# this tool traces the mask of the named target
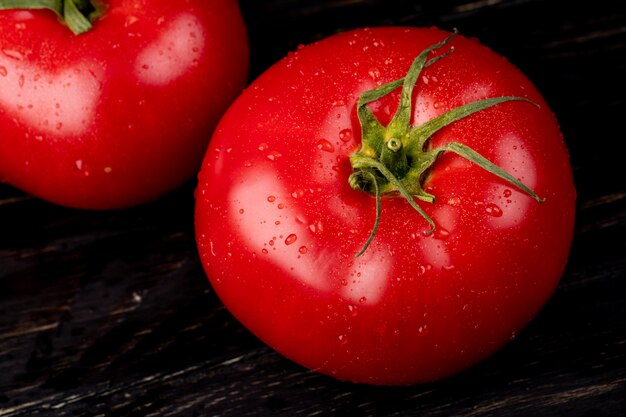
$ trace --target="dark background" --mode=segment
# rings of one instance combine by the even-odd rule
[[[197,256],[193,233],[193,181],[159,201],[124,211],[92,212],[56,207],[0,184],[0,416],[302,416],[325,415],[419,416],[566,416],[599,417],[626,416],[626,184],[624,170],[626,67],[626,3],[622,0],[610,1],[488,0],[397,1],[391,0],[240,0],[249,31],[252,54],[251,79],[296,47],[342,30],[363,26],[394,25],[437,26],[475,37],[513,62],[537,85],[559,119],[570,153],[579,196],[576,228],[570,262],[555,295],[528,328],[500,352],[467,372],[437,383],[401,388],[362,386],[339,382],[302,368],[278,355],[242,328],[221,305],[205,277]]]

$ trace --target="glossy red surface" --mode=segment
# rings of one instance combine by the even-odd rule
[[[567,153],[556,120],[534,86],[512,65],[475,41],[457,37],[452,43],[456,51],[424,71],[414,91],[414,124],[420,124],[454,107],[482,98],[511,95],[529,98],[542,107],[512,101],[480,112],[443,129],[432,138],[432,147],[451,141],[464,142],[524,182],[547,200],[541,205],[502,180],[455,155],[445,154],[435,165],[424,187],[436,196],[435,204],[419,203],[438,225],[434,235],[424,235],[429,225],[401,198],[384,198],[380,229],[370,248],[359,259],[354,257],[368,237],[374,220],[374,197],[348,187],[349,155],[359,147],[360,132],[354,104],[362,92],[404,76],[414,57],[428,46],[448,36],[436,29],[381,28],[343,33],[295,51],[259,77],[232,106],[216,130],[204,161],[196,197],[196,231],[201,259],[212,284],[227,308],[248,328],[269,345],[300,364],[341,379],[380,384],[407,384],[441,379],[473,365],[507,343],[537,313],[554,290],[566,263],[573,230],[575,192]],[[371,105],[381,122],[388,122],[397,105],[399,94],[392,94]]]
[[[153,199],[174,188],[195,174],[213,129],[222,113],[243,87],[247,77],[248,51],[245,29],[235,0],[187,1],[148,1],[112,0],[106,2],[106,10],[89,32],[76,36],[60,23],[51,11],[0,11],[0,174],[0,179],[42,198],[68,206],[99,209],[129,206]]]

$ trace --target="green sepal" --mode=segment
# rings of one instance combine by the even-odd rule
[[[447,44],[457,35],[456,29],[452,34],[442,41],[427,48],[418,55],[413,62],[407,74],[404,78],[400,101],[398,108],[387,128],[388,135],[391,137],[401,137],[409,130],[412,111],[412,95],[414,87],[422,71],[426,66],[429,54],[435,50],[441,48]]]
[[[362,184],[355,186],[357,184],[354,178],[357,175],[363,175],[361,171],[365,171],[370,173],[375,176],[374,172],[377,172],[385,178],[395,191],[399,192],[402,197],[428,222],[432,229],[424,233],[429,234],[435,231],[435,223],[415,201],[414,198],[405,187],[402,181],[397,178],[384,164],[379,161],[366,157],[360,158],[350,158],[355,171],[351,176],[349,180],[350,184],[353,188],[363,189]],[[374,186],[378,189],[378,183]]]
[[[362,141],[361,148],[350,156],[353,172],[348,181],[352,187],[376,195],[376,217],[372,231],[365,244],[356,256],[362,255],[372,242],[379,227],[382,208],[381,201],[383,195],[392,195],[397,192],[432,226],[425,234],[433,233],[436,226],[434,222],[416,202],[415,198],[430,203],[435,202],[435,196],[425,191],[422,186],[427,174],[440,155],[446,151],[451,151],[510,183],[540,203],[546,201],[519,180],[471,148],[461,143],[453,142],[431,150],[427,149],[428,140],[442,128],[471,115],[502,103],[516,101],[529,103],[539,108],[537,104],[523,97],[504,96],[478,100],[455,108],[421,125],[414,127],[409,124],[412,113],[412,92],[422,70],[454,52],[454,47],[428,61],[428,54],[450,42],[457,33],[457,31],[442,41],[427,48],[414,60],[406,76],[402,78],[363,93],[357,103],[357,114],[361,125]],[[388,126],[383,126],[367,105],[387,95],[402,86],[400,103],[397,110]]]
[[[23,0],[0,0],[0,10],[32,9],[47,9],[52,11],[59,16],[62,16],[63,12],[63,7],[62,0],[31,0],[27,1]]]
[[[360,175],[364,175],[368,177],[374,189],[376,200],[376,208],[375,221],[372,229],[370,235],[360,251],[354,257],[360,257],[367,249],[373,240],[377,232],[379,227],[382,210],[382,199],[381,192],[376,175],[369,171],[359,171]]]
[[[432,151],[438,153],[446,151],[451,151],[474,163],[490,173],[499,177],[510,183],[540,203],[545,202],[545,199],[540,198],[537,194],[524,184],[509,173],[480,154],[471,148],[461,143],[455,142],[451,142],[441,147],[435,149]]]
[[[371,156],[379,153],[385,142],[385,134],[387,130],[378,120],[373,114],[367,105],[384,97],[405,84],[406,76],[368,91],[363,92],[360,96],[357,102],[357,114],[361,128],[362,145],[359,151],[360,153]],[[441,59],[447,56],[454,51],[454,47],[442,54],[427,61],[423,66],[423,69],[435,63]],[[455,33],[439,44],[442,46],[449,42],[456,34],[456,30]]]
[[[75,0],[65,0],[63,10],[63,19],[72,32],[77,35],[89,31],[92,27],[91,21],[80,11],[77,4]]]
[[[408,154],[412,154],[423,152],[425,145],[429,138],[441,129],[451,124],[468,116],[499,104],[511,101],[523,101],[539,107],[537,104],[525,98],[512,96],[503,96],[501,97],[489,98],[475,101],[455,108],[411,129],[409,132],[406,146]]]

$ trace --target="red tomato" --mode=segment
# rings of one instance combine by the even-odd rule
[[[422,71],[413,90],[411,124],[417,127],[459,106],[484,98],[514,96],[531,100],[539,106],[520,101],[503,102],[447,125],[432,136],[423,150],[429,151],[456,141],[470,147],[534,190],[545,202],[540,204],[516,186],[452,152],[445,152],[421,179],[425,191],[435,196],[434,204],[415,200],[435,225],[434,234],[425,218],[393,190],[383,200],[379,229],[366,251],[357,257],[371,233],[377,202],[371,193],[353,189],[348,182],[353,172],[350,159],[361,146],[361,131],[356,104],[360,94],[405,76],[414,58],[429,46],[443,40],[448,34],[437,29],[380,28],[339,34],[298,50],[267,70],[236,100],[217,128],[204,161],[197,192],[196,225],[198,247],[205,270],[225,306],[258,337],[284,355],[305,366],[343,380],[379,384],[409,384],[435,380],[454,374],[484,359],[514,337],[542,307],[555,288],[566,264],[573,231],[575,194],[568,155],[555,118],[534,86],[511,64],[474,40],[458,37],[427,57],[443,56]],[[372,114],[386,127],[401,100],[399,89],[370,103]]]
[[[247,77],[248,49],[245,30],[236,0],[197,0],[173,1],[107,0],[102,15],[95,20],[92,30],[77,36],[59,22],[53,12],[46,10],[0,11],[0,169],[0,179],[37,196],[67,206],[101,209],[129,206],[153,199],[178,186],[197,172],[212,131],[223,112],[244,86]]]

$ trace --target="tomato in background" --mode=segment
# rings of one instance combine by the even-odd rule
[[[110,0],[101,2],[104,8],[86,33],[75,35],[49,10],[0,10],[0,173],[0,179],[34,195],[62,205],[82,208],[99,209],[126,207],[152,200],[177,187],[196,173],[215,125],[229,104],[241,91],[247,78],[248,62],[248,47],[245,29],[236,0],[193,0],[177,1]]]
[[[455,50],[421,71],[413,93],[412,125],[420,125],[464,104],[492,97],[513,96],[530,100],[537,105],[519,101],[504,102],[456,121],[433,134],[427,145],[430,150],[454,142],[469,146],[536,192],[544,201],[541,205],[520,189],[452,152],[443,153],[423,178],[423,190],[436,196],[434,203],[417,202],[436,226],[434,234],[423,216],[394,193],[383,198],[379,229],[367,250],[357,258],[371,231],[377,205],[371,194],[351,188],[348,180],[353,172],[349,158],[361,147],[361,129],[357,115],[357,101],[363,93],[404,77],[416,55],[449,35],[441,30],[388,27],[342,33],[297,50],[262,74],[233,104],[216,129],[203,163],[196,195],[196,229],[199,252],[207,275],[223,303],[248,329],[273,348],[302,365],[343,380],[377,384],[411,384],[436,380],[456,373],[484,359],[508,342],[532,319],[554,291],[567,261],[574,222],[575,194],[568,155],[556,119],[534,86],[510,63],[477,42],[459,36],[449,43]],[[400,98],[399,89],[369,104],[372,114],[385,126],[391,122]]]

